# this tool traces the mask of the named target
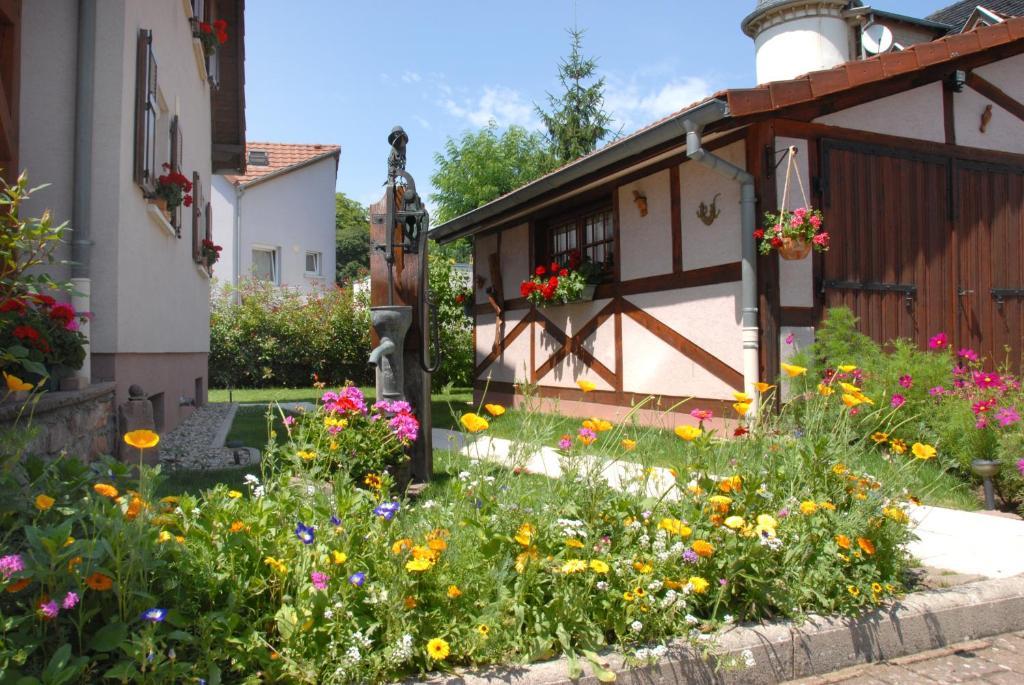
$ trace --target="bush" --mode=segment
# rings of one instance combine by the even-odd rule
[[[370,320],[366,303],[355,296],[350,288],[332,288],[315,297],[306,297],[296,292],[256,282],[247,282],[238,289],[238,303],[232,289],[219,290],[212,298],[210,355],[209,362],[211,386],[243,388],[276,387],[309,387],[317,379],[330,385],[340,385],[350,380],[358,384],[372,383],[373,373],[367,362],[370,350]]]
[[[460,387],[472,386],[475,355],[472,334],[472,320],[465,315],[462,303],[457,301],[460,294],[465,295],[466,291],[453,268],[454,262],[448,259],[431,257],[430,262],[429,283],[432,298],[437,307],[437,321],[443,358],[441,365],[433,377],[435,387],[450,384]]]

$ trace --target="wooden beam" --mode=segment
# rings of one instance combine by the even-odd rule
[[[559,327],[537,310],[534,310],[539,321],[545,331],[558,343],[559,347],[533,374],[537,380],[541,379],[570,354],[576,355],[584,365],[596,373],[611,386],[615,387],[617,383],[616,375],[582,346],[584,341],[606,320],[615,313],[615,301],[613,300],[603,308],[585,325],[572,336],[567,336]]]
[[[530,327],[534,319],[534,314],[531,310],[506,336],[500,338],[494,348],[474,369],[474,378],[478,378],[490,365],[494,363],[515,339]]]
[[[732,387],[737,388],[743,388],[743,375],[739,372],[695,343],[627,300],[623,300],[622,304],[624,313],[671,347],[695,362],[710,373]]]
[[[955,122],[954,91],[948,83],[943,82],[943,115],[944,125],[945,143],[951,145],[956,145]]]
[[[968,73],[966,84],[978,93],[992,101],[1024,122],[1024,104],[1010,96],[997,86],[972,71]]]
[[[670,196],[672,261],[672,273],[679,273],[683,272],[682,257],[682,238],[680,172],[680,165],[671,165],[670,170]]]

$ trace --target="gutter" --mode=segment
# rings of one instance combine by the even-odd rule
[[[754,178],[750,173],[703,148],[701,138],[705,126],[718,121],[728,116],[728,107],[725,101],[713,99],[694,108],[676,122],[685,130],[687,157],[740,184],[741,196],[741,317],[743,352],[744,391],[753,398],[752,410],[756,412],[759,394],[754,391],[754,384],[759,381],[759,342],[757,284],[757,250],[753,235],[756,223],[756,199]]]
[[[233,298],[236,304],[240,304],[239,280],[240,282],[241,236],[242,200],[246,189],[241,184],[234,186],[236,199],[234,206],[233,241],[233,264],[232,272]]]
[[[93,103],[95,66],[97,14],[96,0],[78,0],[75,119],[74,171],[71,230],[71,303],[76,312],[91,312],[91,227],[90,222],[92,185]],[[91,321],[87,320],[80,329],[87,339],[83,365],[75,374],[75,383],[87,387],[91,381]]]

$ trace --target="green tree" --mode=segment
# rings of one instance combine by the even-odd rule
[[[565,91],[560,98],[548,93],[549,112],[536,105],[536,110],[548,132],[553,153],[561,163],[569,162],[594,151],[600,141],[608,135],[613,117],[603,109],[604,100],[603,95],[605,78],[599,78],[588,86],[584,83],[594,78],[597,65],[596,60],[583,57],[581,47],[584,32],[575,28],[568,31],[571,37],[571,51],[568,59],[563,59],[559,65],[559,79]]]
[[[511,126],[499,135],[496,122],[491,121],[487,127],[475,132],[466,131],[458,141],[449,136],[442,151],[434,155],[436,169],[430,178],[435,191],[429,196],[435,207],[432,224],[437,225],[470,211],[535,179],[554,168],[556,161],[549,151],[543,136],[518,126]]]
[[[339,283],[368,274],[370,245],[368,209],[339,191],[336,195],[336,281]]]

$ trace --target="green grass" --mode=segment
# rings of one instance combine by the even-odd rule
[[[315,402],[321,397],[324,390],[310,387],[308,388],[271,388],[249,389],[209,389],[208,394],[208,401],[212,403],[226,402],[247,403],[292,402],[300,401]]]
[[[162,482],[156,487],[156,497],[162,497],[172,495],[179,496],[185,494],[197,496],[202,492],[222,483],[233,489],[244,490],[243,479],[247,473],[259,474],[259,466],[252,466],[206,470],[179,470],[164,472]]]

